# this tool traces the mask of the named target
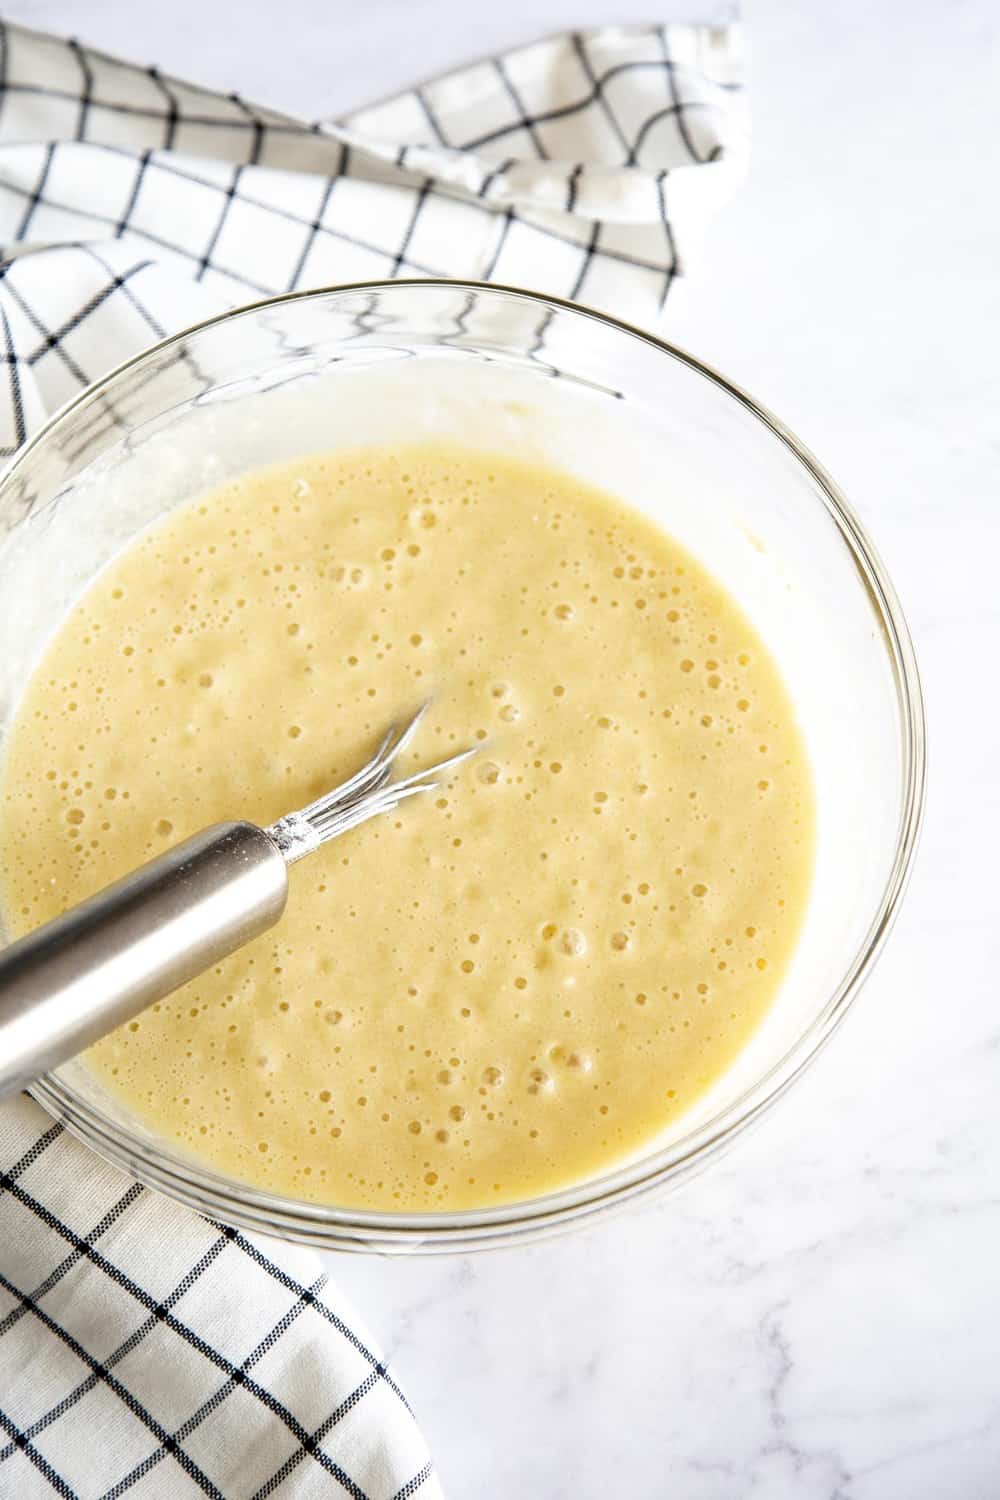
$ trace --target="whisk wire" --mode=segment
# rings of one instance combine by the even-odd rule
[[[267,830],[288,864],[294,863],[331,839],[382,813],[391,811],[406,798],[440,786],[438,777],[475,753],[475,747],[457,753],[438,763],[398,781],[391,780],[394,765],[398,757],[410,744],[429,707],[426,701],[402,729],[395,725],[390,726],[371,759],[346,781],[299,810],[281,818]]]

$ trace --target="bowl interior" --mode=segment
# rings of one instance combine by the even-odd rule
[[[652,517],[700,558],[740,602],[772,650],[792,692],[813,764],[818,814],[815,884],[802,940],[772,1010],[736,1063],[682,1120],[622,1169],[571,1191],[573,1211],[652,1179],[666,1180],[716,1148],[781,1089],[837,1018],[886,923],[907,863],[919,804],[919,695],[905,631],[884,579],[853,519],[803,452],[748,401],[681,353],[593,314],[505,290],[430,283],[394,284],[286,298],[215,321],[143,355],[68,409],[16,463],[0,488],[0,735],[9,723],[38,655],[69,607],[103,565],[144,528],[201,490],[259,466],[347,444],[443,439],[553,463],[605,488]],[[41,1090],[95,1145],[140,1170],[161,1159],[168,1191],[198,1182],[211,1211],[235,1218],[254,1195],[218,1181],[147,1135],[74,1062]],[[394,1243],[434,1236],[434,1221],[476,1220],[477,1215],[345,1215],[288,1204],[277,1216],[304,1217],[330,1243],[383,1228]],[[541,1200],[479,1215],[485,1226],[539,1221],[561,1208]]]

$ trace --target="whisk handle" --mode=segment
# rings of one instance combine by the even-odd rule
[[[227,822],[207,828],[0,952],[0,1097],[21,1088],[216,963],[279,920],[287,898],[286,862],[266,831],[248,822]]]

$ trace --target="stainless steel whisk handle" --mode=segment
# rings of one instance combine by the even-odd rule
[[[249,822],[225,822],[207,828],[0,952],[0,1098],[21,1088],[216,963],[277,922],[285,907],[288,890],[286,861],[271,834]]]
[[[341,834],[440,784],[434,779],[475,753],[466,749],[405,778],[391,781],[395,761],[411,740],[429,705],[425,703],[405,726],[391,725],[372,758],[346,781],[265,829],[244,821],[225,822],[207,828],[0,953],[0,1097],[21,1088],[212,966],[276,923],[284,911],[288,892],[287,866]]]

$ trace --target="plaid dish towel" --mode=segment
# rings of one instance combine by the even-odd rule
[[[738,28],[672,26],[606,29],[551,39],[463,69],[345,119],[310,124],[116,60],[72,42],[0,25],[0,316],[8,379],[0,393],[0,449],[12,451],[44,415],[145,345],[233,305],[289,290],[396,276],[444,276],[497,281],[589,302],[629,321],[655,320],[709,220],[743,177],[746,153]]]
[[[0,379],[0,449],[11,454],[46,414],[145,345],[229,306],[275,293],[361,279],[429,275],[498,280],[589,302],[641,323],[656,317],[700,232],[742,176],[745,154],[738,36],[733,28],[621,27],[556,38],[471,66],[344,119],[310,124],[137,67],[69,42],[0,24],[0,324],[6,380]],[[147,1190],[90,1154],[26,1096],[0,1107],[0,1497],[258,1497],[351,1495],[358,1500],[431,1500],[441,1492],[410,1409],[366,1332],[323,1279],[313,1253],[267,1243],[211,1223]]]

